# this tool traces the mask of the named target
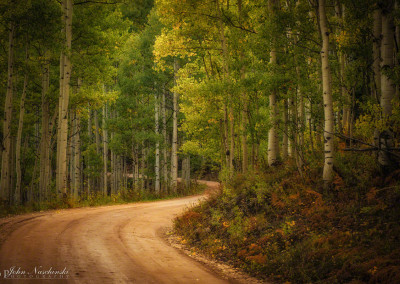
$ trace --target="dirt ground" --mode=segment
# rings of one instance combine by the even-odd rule
[[[232,278],[212,263],[199,262],[168,242],[165,233],[172,224],[172,219],[188,207],[196,203],[206,196],[194,196],[170,200],[144,203],[53,211],[42,213],[29,214],[0,219],[0,283],[166,283],[250,283],[249,279]],[[218,184],[211,181],[208,185],[210,190],[217,188]]]

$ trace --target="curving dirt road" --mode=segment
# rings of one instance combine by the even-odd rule
[[[190,197],[156,202],[64,210],[18,216],[10,218],[0,219],[0,241],[2,245],[0,249],[0,283],[161,283],[231,283],[202,265],[168,245],[163,237],[163,231],[167,226],[171,226],[173,217],[183,211],[186,207],[197,202],[202,196]],[[49,277],[52,281],[42,280]],[[36,279],[26,281],[21,279]],[[210,183],[210,187],[217,184]]]

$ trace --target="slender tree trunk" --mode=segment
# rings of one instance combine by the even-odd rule
[[[9,162],[9,167],[11,171],[10,176],[10,203],[13,200],[14,196],[13,197],[14,192],[12,191],[11,190],[15,188],[15,173],[14,169],[16,168],[16,161],[14,157],[17,155],[15,155],[16,151],[16,138],[17,137],[13,136],[11,138],[11,148],[10,157],[12,157]]]
[[[74,167],[75,169],[74,174],[72,177],[74,186],[74,190],[73,195],[75,200],[77,200],[79,196],[79,192],[81,188],[81,169],[80,164],[81,156],[80,143],[81,145],[80,134],[80,114],[78,113],[76,114],[75,115],[75,131],[74,136],[75,134],[74,145]]]
[[[291,157],[295,157],[296,154],[295,147],[296,140],[297,134],[295,127],[293,127],[297,123],[296,120],[296,116],[297,114],[296,109],[295,98],[291,97],[293,98],[289,98],[288,102],[289,114],[289,120],[292,125],[292,129],[291,128],[290,133],[288,141],[288,156]]]
[[[39,199],[41,200],[42,198],[46,199],[48,195],[48,187],[51,177],[49,176],[50,170],[50,153],[51,135],[49,127],[50,120],[48,95],[49,83],[49,62],[47,56],[45,56],[45,60],[46,60],[42,69],[42,98],[41,107],[42,111],[41,120],[41,131],[42,129],[40,144],[40,167],[39,190]]]
[[[311,101],[307,101],[306,103],[308,111],[306,113],[306,121],[308,129],[309,138],[310,142],[311,150],[314,151],[314,143],[313,130],[312,115],[311,117],[312,109],[312,105]]]
[[[297,109],[298,113],[298,120],[297,127],[299,135],[299,150],[301,150],[304,144],[304,132],[306,128],[305,125],[306,121],[305,110],[304,98],[302,90],[300,85],[298,83],[297,89],[297,93],[298,105]],[[300,72],[299,68],[297,68],[298,78],[300,78]]]
[[[70,179],[70,186],[69,184],[70,192],[70,196],[72,196],[76,201],[75,196],[75,169],[76,171],[75,162],[75,151],[76,147],[75,142],[76,144],[75,134],[77,129],[76,128],[76,114],[75,112],[70,115],[71,119],[70,123],[71,127],[71,131],[70,136],[71,136],[69,146],[69,165],[70,171],[69,169]]]
[[[395,56],[395,66],[398,67],[399,65],[400,59],[399,55],[400,47],[400,25],[396,23],[395,28],[395,51],[396,49]],[[400,99],[400,84],[398,83],[396,83],[396,90],[395,97],[396,101],[399,101]],[[400,5],[400,0],[395,0],[395,4],[394,11],[399,11]]]
[[[228,139],[228,111],[225,103],[224,108],[224,117],[223,130],[221,133],[224,147],[225,151],[225,165],[227,169],[229,167],[230,157],[230,153]]]
[[[111,150],[111,170],[110,183],[110,187],[111,193],[112,195],[116,194],[117,189],[116,188],[116,155],[112,149]],[[110,134],[111,141],[113,141],[114,137],[114,133],[112,130]],[[110,118],[113,119],[114,117],[114,113],[111,109],[110,111]]]
[[[11,177],[12,171],[11,171],[9,162],[12,157],[10,156],[11,148],[11,133],[12,111],[13,93],[13,89],[14,57],[14,48],[15,30],[15,26],[13,22],[10,24],[9,31],[8,54],[8,69],[7,90],[6,94],[4,110],[3,129],[3,144],[2,142],[4,148],[2,154],[1,181],[0,185],[1,193],[0,197],[4,200],[9,201],[10,199],[10,187]]]
[[[96,154],[98,154],[99,156],[100,150],[100,142],[99,127],[98,110],[94,110],[95,130],[95,136],[96,150]]]
[[[220,119],[219,123],[220,135],[220,157],[222,169],[227,167],[226,151],[225,136],[224,120]]]
[[[81,178],[82,174],[81,161],[81,136],[80,138],[81,130],[81,121],[80,112],[76,112],[75,114],[74,127],[75,131],[74,132],[74,146],[73,151],[74,155],[73,160],[74,166],[74,172],[72,176],[71,174],[71,178],[73,182],[74,187],[73,188],[73,199],[78,200],[79,196],[79,192],[80,192],[82,187]],[[75,91],[79,92],[81,85],[81,80],[82,79],[78,78],[77,85],[77,90]]]
[[[393,16],[393,2],[388,0],[386,4],[382,9],[382,44],[381,49],[382,55],[381,70],[392,70],[394,67],[394,42],[395,28]],[[380,104],[382,108],[382,114],[384,120],[388,119],[392,114],[393,107],[392,103],[395,93],[395,85],[392,79],[387,76],[386,72],[382,72],[381,77],[381,91]],[[379,148],[384,148],[393,147],[393,132],[388,128],[379,134]],[[387,152],[383,151],[379,151],[378,158],[379,163],[384,170],[392,166],[392,162]]]
[[[107,168],[108,161],[108,133],[106,125],[107,113],[107,105],[106,103],[103,107],[102,125],[103,131],[103,195],[107,197],[108,191],[108,178],[107,173],[108,175],[108,166]]]
[[[382,13],[381,9],[377,7],[374,11],[373,16],[373,64],[372,66],[374,74],[373,79],[373,97],[376,103],[380,102],[381,84],[381,46],[382,24]],[[378,147],[379,145],[379,130],[375,128],[374,135],[374,145]]]
[[[345,55],[342,50],[338,50],[339,63],[340,85],[339,91],[343,101],[343,106],[342,110],[343,112],[342,119],[342,124],[340,119],[340,115],[338,115],[339,130],[341,131],[344,130],[344,133],[348,134],[350,126],[350,117],[351,101],[350,96],[345,87],[345,83],[344,79],[345,75]],[[339,0],[335,0],[335,6],[336,16],[339,22],[339,27],[337,30],[339,34],[342,32],[344,24],[344,7]],[[340,122],[342,125],[340,128]]]
[[[184,184],[184,185],[186,189],[189,189],[191,184],[190,163],[190,156],[188,153],[187,155],[182,162],[183,163],[182,168],[182,177]]]
[[[282,159],[285,160],[288,158],[288,151],[289,141],[288,136],[289,130],[288,123],[289,125],[288,114],[288,103],[287,99],[284,99],[284,106],[283,117],[284,129],[282,147]]]
[[[171,163],[171,185],[173,192],[176,192],[177,188],[178,166],[178,157],[177,153],[178,147],[178,100],[179,96],[176,90],[173,94],[173,131],[172,140]],[[176,74],[179,68],[177,60],[175,58],[174,65],[175,78],[174,80],[176,86],[176,82],[177,76]]]
[[[23,90],[20,102],[20,109],[18,129],[17,135],[16,148],[16,187],[14,196],[14,200],[15,204],[19,204],[21,200],[21,182],[22,178],[21,163],[21,149],[22,133],[23,125],[25,110],[25,101],[27,89],[28,79],[28,75],[27,71],[25,71],[23,87]],[[28,58],[28,46],[26,42],[25,60],[27,64]]]
[[[242,173],[246,174],[248,171],[248,156],[247,133],[247,128],[248,122],[247,118],[248,106],[248,99],[245,93],[242,93],[243,106],[241,110],[240,130],[241,134],[240,139],[241,137],[242,155]],[[242,0],[238,0],[237,5],[238,3],[239,24],[242,25],[243,17]],[[240,71],[242,80],[246,79],[246,69],[244,64]],[[244,61],[244,51],[242,48],[240,52],[240,57],[241,61]]]
[[[89,105],[88,108],[88,140],[89,146],[92,142],[92,125],[91,110]],[[87,175],[87,192],[89,196],[89,194],[93,186],[92,187],[93,182],[92,179],[88,173]],[[89,174],[91,171],[91,168],[89,160],[89,157],[87,157],[86,160],[86,162],[88,170]]]
[[[140,171],[139,166],[139,146],[137,145],[135,145],[135,167],[134,171],[135,181],[135,188],[136,190],[139,189],[139,183],[140,179],[139,172]]]
[[[123,176],[124,190],[125,195],[127,192],[128,184],[128,180],[127,165],[127,161],[125,156],[121,157],[123,158]]]
[[[100,155],[101,145],[99,144],[101,144],[99,131],[100,131],[98,114],[99,110],[97,109],[95,110],[94,111],[95,129],[95,136],[96,150],[96,154],[99,155]],[[96,187],[99,192],[102,188],[103,190],[102,180],[103,180],[101,176],[99,176],[96,180]]]
[[[271,117],[272,125],[269,131],[268,136],[268,162],[269,166],[275,166],[278,160],[279,150],[279,143],[277,131],[277,117],[278,113],[277,108],[278,110],[276,99],[276,92],[272,91],[269,97],[271,112]]]
[[[168,141],[167,133],[166,112],[166,104],[165,89],[163,89],[162,100],[162,108],[161,113],[162,111],[162,122],[163,126],[162,133],[164,142],[163,151],[163,175],[164,191],[167,191],[168,187],[168,179],[169,181],[168,174],[168,157],[167,153]]]
[[[248,150],[247,135],[248,119],[247,121],[248,104],[247,99],[243,93],[243,95],[244,103],[241,115],[241,136],[242,156],[242,171],[244,174],[248,172]]]
[[[344,129],[344,134],[348,134],[350,128],[351,104],[351,99],[349,94],[347,90],[346,89],[344,80],[345,72],[345,57],[343,53],[344,52],[340,52],[339,58],[340,72],[340,82],[341,86],[340,89],[340,93],[343,98],[344,103],[343,106],[343,112],[342,125]]]
[[[325,0],[319,0],[319,5],[318,9],[319,15],[319,24],[321,32],[322,41],[321,58],[321,65],[323,88],[324,119],[325,123],[324,128],[324,162],[323,177],[325,188],[329,187],[333,179],[334,147],[334,135],[333,137],[334,129],[333,104],[332,96],[330,68],[328,54],[329,56],[329,33],[326,12]]]
[[[145,166],[146,154],[145,145],[146,144],[142,143],[141,155],[140,166],[140,186],[141,190],[144,190],[145,188]]]
[[[114,151],[111,150],[111,173],[110,180],[111,190],[111,194],[115,194],[116,193],[115,178],[116,173],[115,166],[115,155]],[[113,139],[114,134],[112,132],[111,134],[111,142]]]
[[[304,117],[304,113],[303,111],[304,107],[301,102],[302,95],[301,91],[300,86],[298,86],[296,95],[294,99],[295,104],[294,105],[294,122],[295,128],[293,132],[294,138],[293,136],[294,146],[294,154],[297,168],[300,176],[303,176],[302,172],[303,162],[302,155],[303,135],[303,126],[302,128]],[[300,77],[299,73],[299,69],[297,67],[298,76]]]
[[[230,138],[229,136],[230,140],[229,146],[230,144],[230,149],[229,154],[230,152],[229,159],[229,173],[230,179],[232,179],[234,172],[234,159],[235,145],[234,141],[235,141],[234,121],[234,115],[233,108],[232,104],[229,108],[229,126],[230,130],[229,132]]]
[[[380,102],[381,82],[381,71],[380,67],[381,63],[381,46],[382,24],[382,17],[381,10],[382,9],[378,8],[374,10],[373,17],[373,58],[374,86],[374,95],[376,102]]]
[[[69,195],[72,196],[74,191],[73,185],[74,181],[73,177],[75,173],[74,154],[74,148],[75,138],[74,134],[76,130],[75,127],[75,114],[74,112],[70,114],[69,115],[69,125],[72,127],[69,127],[69,131],[67,143],[68,143],[67,150],[67,168],[68,166],[67,175],[67,189],[69,189]]]
[[[226,131],[225,135],[227,160],[227,166],[229,166],[229,178],[232,178],[234,171],[234,163],[233,165],[234,157],[234,135],[235,137],[234,128],[234,118],[232,97],[230,95],[227,99],[227,102],[225,106],[228,110],[225,109],[225,115]],[[222,11],[220,7],[219,0],[215,0],[217,12],[219,16],[218,26],[223,57],[224,78],[226,81],[230,80],[229,65],[229,57],[227,43],[225,35]],[[229,144],[228,141],[228,132],[229,134]],[[229,105],[228,109],[226,105]]]
[[[154,94],[154,101],[155,107],[154,105],[155,111],[155,133],[157,137],[156,145],[155,162],[155,193],[158,194],[160,193],[160,150],[158,138],[159,134],[159,111],[158,98],[156,92]]]
[[[300,84],[297,84],[297,91],[295,101],[295,108],[296,112],[295,119],[296,123],[295,124],[295,152],[296,164],[299,172],[302,177],[303,157],[303,151],[302,153],[304,142],[305,117],[304,108],[304,104],[303,93]],[[301,79],[300,69],[297,65],[296,70],[297,76],[299,83]]]
[[[274,166],[278,162],[279,154],[279,138],[277,129],[278,127],[278,112],[277,97],[276,90],[271,90],[269,97],[269,101],[271,117],[271,127],[268,134],[268,166]],[[270,64],[274,66],[277,64],[277,51],[274,45],[270,53]],[[277,7],[277,0],[269,0],[268,5],[270,10],[272,14]],[[272,44],[275,45],[275,42]]]
[[[57,149],[58,153],[57,162],[57,172],[58,176],[56,186],[58,195],[62,198],[66,198],[67,188],[67,153],[68,119],[69,90],[69,86],[71,75],[71,66],[70,57],[72,38],[72,11],[73,7],[72,0],[63,0],[63,17],[65,40],[65,47],[66,51],[61,53],[61,64],[64,66],[61,68],[62,74],[60,87],[59,112],[58,141]]]
[[[43,198],[48,199],[49,199],[50,193],[50,188],[49,186],[50,182],[56,178],[56,174],[52,167],[52,160],[54,144],[57,141],[51,139],[56,125],[56,121],[58,116],[58,113],[55,109],[52,117],[48,126],[48,130],[47,134],[48,134],[46,141],[47,141],[47,144],[45,144],[45,149],[47,152],[47,161],[45,164],[45,174],[44,174],[46,178],[45,180],[46,184],[46,191],[43,191]],[[49,73],[48,75],[48,83],[49,81]]]

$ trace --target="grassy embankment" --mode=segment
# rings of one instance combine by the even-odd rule
[[[281,282],[306,283],[400,283],[400,169],[385,178],[380,176],[374,159],[369,156],[347,154],[337,156],[336,165],[340,172],[336,175],[332,189],[328,191],[322,190],[321,165],[311,163],[305,168],[303,178],[297,171],[295,166],[289,163],[267,169],[262,173],[237,176],[216,195],[200,205],[189,210],[183,215],[175,220],[175,231],[183,242],[191,246],[194,251],[200,251],[206,255],[230,262],[253,275]]]

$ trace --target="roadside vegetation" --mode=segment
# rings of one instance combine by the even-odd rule
[[[176,192],[165,192],[161,194],[156,194],[155,192],[143,191],[131,189],[121,189],[121,191],[116,194],[105,196],[100,192],[96,192],[88,194],[83,194],[77,201],[73,198],[68,198],[64,200],[50,199],[49,201],[33,202],[23,205],[0,206],[0,218],[3,217],[20,214],[49,210],[85,207],[93,207],[98,206],[123,204],[135,202],[141,202],[161,200],[187,196],[203,193],[205,186],[192,181],[192,182],[189,188],[185,188],[181,183],[178,183],[177,190]]]
[[[341,169],[340,175],[336,173],[332,189],[328,191],[324,190],[321,175],[321,166],[316,163],[309,163],[302,178],[293,162],[286,162],[278,166],[247,175],[238,174],[217,193],[207,201],[191,209],[175,220],[174,230],[180,237],[183,243],[190,245],[194,251],[200,251],[207,256],[232,263],[253,275],[274,280],[278,282],[293,283],[397,283],[400,278],[400,206],[400,170],[382,179],[373,157],[338,153],[336,160]]]

